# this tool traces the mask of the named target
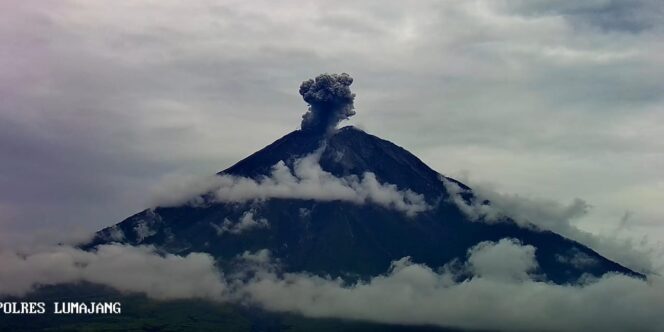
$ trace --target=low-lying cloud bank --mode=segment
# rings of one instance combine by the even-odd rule
[[[221,299],[225,289],[223,276],[215,266],[213,257],[204,253],[193,253],[183,256],[169,254],[161,255],[152,246],[134,246],[113,244],[99,246],[96,251],[90,252],[67,246],[57,246],[44,250],[28,253],[9,251],[0,251],[0,295],[9,295],[18,296],[23,295],[40,285],[53,285],[72,282],[83,281],[107,285],[122,291],[143,293],[155,299],[172,299],[195,298]]]
[[[243,290],[251,301],[270,310],[297,312],[312,317],[336,317],[405,324],[426,324],[464,328],[512,331],[580,331],[584,330],[611,331],[657,331],[664,328],[664,320],[659,313],[664,307],[664,300],[661,296],[664,286],[660,279],[645,281],[621,275],[609,275],[577,285],[556,285],[536,280],[533,269],[537,265],[534,260],[534,248],[505,239],[497,243],[483,243],[469,251],[469,265],[455,268],[450,265],[436,271],[425,265],[413,263],[406,258],[394,262],[390,271],[365,283],[346,285],[340,280],[331,280],[303,273],[287,274],[282,277],[269,273],[259,276],[244,286]],[[454,281],[459,272],[468,270],[476,274],[472,279],[461,282]],[[506,264],[497,264],[495,259],[502,259]]]
[[[443,177],[440,179],[450,195],[450,200],[472,221],[491,223],[504,222],[509,218],[522,227],[549,230],[581,243],[597,251],[603,255],[631,269],[645,273],[651,273],[656,270],[650,258],[651,254],[635,247],[631,242],[627,241],[595,235],[580,229],[574,225],[574,221],[588,213],[590,205],[582,199],[577,198],[567,205],[551,200],[533,198],[501,193],[485,185],[473,185],[472,194],[476,197],[470,201],[463,198],[465,190],[455,183]],[[485,204],[486,200],[491,204]]]
[[[257,179],[228,175],[222,175],[206,178],[172,178],[162,187],[156,190],[153,204],[157,206],[172,206],[189,203],[200,204],[204,202],[200,194],[212,192],[215,202],[245,202],[255,200],[265,200],[273,198],[308,199],[323,201],[345,201],[357,204],[372,203],[402,212],[409,216],[413,216],[430,208],[423,196],[408,189],[400,190],[396,185],[379,182],[374,173],[366,172],[360,177],[355,176],[337,177],[323,170],[319,164],[320,156],[324,148],[295,161],[292,171],[282,160],[273,166],[270,175]]]
[[[450,327],[515,331],[571,331],[590,330],[613,331],[661,331],[664,327],[664,317],[660,314],[664,306],[664,282],[659,278],[644,280],[616,274],[608,274],[598,279],[581,280],[578,285],[558,285],[547,283],[539,276],[535,259],[536,248],[511,239],[495,242],[483,242],[469,250],[467,264],[453,263],[435,270],[425,265],[412,262],[407,256],[392,263],[390,270],[367,281],[349,284],[339,279],[330,279],[306,273],[278,273],[278,264],[271,259],[269,251],[246,252],[237,259],[246,263],[253,273],[225,275],[219,272],[211,256],[201,253],[184,256],[160,255],[151,247],[133,247],[121,245],[103,245],[94,253],[65,247],[49,252],[23,254],[0,252],[0,295],[23,295],[38,284],[54,284],[84,280],[108,285],[127,292],[144,292],[155,299],[201,298],[256,305],[268,310],[299,313],[311,317],[331,317],[403,324],[427,324]],[[469,273],[475,276],[460,282],[458,277]]]

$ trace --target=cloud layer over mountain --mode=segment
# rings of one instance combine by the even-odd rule
[[[38,228],[46,233],[64,228],[92,232],[148,206],[151,185],[169,173],[213,174],[297,127],[305,106],[297,90],[303,79],[325,72],[352,73],[357,113],[351,120],[372,133],[404,146],[437,170],[446,174],[468,169],[479,181],[492,181],[504,192],[539,195],[561,201],[580,196],[595,209],[579,220],[579,226],[594,233],[610,233],[628,211],[632,218],[623,233],[638,243],[643,235],[664,237],[661,197],[664,165],[662,94],[663,6],[658,0],[566,1],[344,1],[311,1],[304,5],[298,1],[207,1],[199,2],[161,1],[159,8],[143,1],[83,2],[66,0],[44,3],[10,0],[0,3],[0,40],[4,46],[0,64],[0,175],[0,229],[3,244],[21,242]]]
[[[82,281],[107,285],[122,291],[144,293],[152,298],[159,299],[205,298],[217,300],[221,299],[225,288],[221,274],[214,265],[214,259],[206,253],[194,253],[184,256],[180,256],[169,254],[161,255],[151,246],[133,246],[114,244],[100,246],[93,252],[84,251],[70,246],[59,246],[31,252],[0,251],[0,262],[3,268],[0,274],[0,295],[22,296],[38,285],[52,285]]]
[[[213,258],[206,254],[193,253],[186,256],[160,255],[149,246],[132,247],[118,244],[100,246],[96,252],[87,252],[67,247],[29,253],[0,252],[0,295],[22,295],[35,286],[84,280],[107,285],[126,292],[142,292],[155,299],[203,298],[218,301],[256,305],[269,310],[299,313],[311,317],[330,317],[365,320],[387,323],[418,324],[512,331],[569,331],[590,330],[613,331],[660,331],[664,326],[661,310],[664,306],[664,282],[659,276],[643,280],[622,275],[608,274],[598,279],[580,280],[578,285],[558,285],[546,282],[538,273],[535,258],[536,249],[512,239],[504,239],[497,242],[482,242],[469,250],[467,264],[454,263],[441,267],[430,267],[410,261],[408,256],[393,262],[390,270],[367,281],[348,284],[339,279],[330,279],[306,273],[278,273],[278,262],[271,262],[269,251],[247,252],[237,258],[250,264],[251,277],[235,274],[226,276],[217,270]],[[456,281],[469,273],[474,277]],[[118,275],[118,269],[126,272]]]
[[[247,178],[225,174],[211,177],[176,179],[170,179],[161,187],[154,190],[155,198],[152,203],[156,206],[165,206],[185,204],[202,204],[206,203],[202,195],[212,193],[214,202],[242,202],[275,198],[308,199],[323,201],[345,201],[357,204],[371,203],[402,212],[409,216],[413,216],[430,208],[423,196],[408,189],[399,189],[396,185],[379,182],[374,173],[366,172],[361,177],[353,176],[339,178],[321,168],[319,161],[324,146],[315,152],[294,161],[292,170],[282,161],[273,166],[270,175],[257,179]]]
[[[151,185],[172,173],[212,174],[297,127],[304,105],[295,91],[303,78],[324,72],[352,72],[357,112],[352,121],[379,136],[400,143],[442,173],[468,170],[481,180],[495,181],[502,192],[519,192],[522,196],[485,194],[497,207],[509,208],[517,222],[535,223],[576,239],[628,266],[658,270],[624,247],[609,244],[595,234],[611,234],[618,229],[637,244],[664,237],[662,194],[664,187],[664,60],[664,2],[656,0],[540,1],[307,1],[160,1],[159,6],[141,1],[86,2],[67,0],[48,2],[10,0],[0,3],[0,189],[0,294],[20,294],[36,284],[85,280],[107,284],[125,291],[140,291],[157,298],[204,297],[232,301],[248,301],[272,310],[294,311],[313,317],[341,317],[391,322],[530,330],[662,330],[662,280],[655,276],[646,281],[613,274],[575,286],[555,286],[541,280],[531,258],[536,249],[509,240],[481,244],[469,253],[470,264],[440,270],[403,259],[394,263],[393,269],[364,283],[350,285],[305,273],[280,275],[267,268],[247,283],[232,285],[206,254],[159,256],[152,247],[105,246],[93,253],[62,247],[17,252],[4,249],[41,232],[40,242],[100,229],[148,206]],[[271,178],[261,181],[227,178],[219,199],[253,199],[268,191],[274,198],[291,188],[300,196],[376,203],[412,214],[424,207],[417,197],[366,176],[360,179],[330,178],[312,166],[299,172],[277,165]],[[211,188],[206,178],[196,187],[174,175],[184,186],[171,190],[165,202],[180,202]],[[265,266],[269,256],[265,251],[244,256]],[[572,204],[563,205],[529,199],[531,193]],[[467,212],[490,215],[485,206],[469,204]],[[479,275],[464,282],[454,281],[460,270]],[[318,190],[321,184],[338,189],[331,194]],[[136,271],[121,278],[110,272],[119,270]],[[505,260],[505,266],[490,265],[496,259]],[[585,264],[582,256],[569,263]]]
[[[472,221],[489,223],[506,222],[508,218],[522,227],[552,231],[579,242],[597,251],[603,255],[629,268],[646,273],[651,273],[659,271],[664,263],[660,258],[664,252],[664,248],[660,247],[661,243],[653,243],[643,240],[639,243],[634,243],[616,236],[598,235],[579,229],[575,223],[577,219],[586,215],[591,207],[584,201],[577,198],[567,205],[551,200],[500,193],[486,185],[480,184],[473,185],[472,191],[476,198],[468,201],[461,196],[465,191],[455,183],[442,177],[441,181],[451,195],[450,200]]]

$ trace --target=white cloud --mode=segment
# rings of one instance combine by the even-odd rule
[[[272,260],[271,254],[270,250],[266,249],[262,249],[253,253],[249,251],[246,251],[239,255],[239,258],[245,261],[261,265],[269,264]]]
[[[608,274],[596,279],[585,279],[576,285],[558,285],[540,281],[531,273],[537,265],[534,259],[535,247],[521,245],[516,240],[504,239],[495,243],[484,242],[470,249],[466,265],[453,264],[435,270],[425,265],[412,262],[408,257],[395,261],[387,273],[354,283],[317,276],[305,272],[281,273],[267,249],[244,253],[238,256],[251,272],[223,276],[208,254],[194,253],[184,256],[158,254],[153,248],[145,246],[103,245],[95,252],[87,252],[67,247],[31,253],[0,252],[0,294],[22,295],[39,285],[46,285],[84,280],[107,285],[128,292],[143,292],[155,299],[203,298],[219,301],[230,301],[256,305],[272,311],[294,312],[310,317],[327,317],[364,320],[384,323],[447,326],[460,328],[511,331],[571,331],[590,330],[613,331],[660,331],[664,326],[664,317],[660,314],[664,304],[664,280],[658,277],[643,280],[622,275]],[[469,279],[458,279],[469,271],[475,274]]]
[[[442,183],[451,195],[450,199],[473,221],[481,221],[489,223],[500,222],[504,219],[509,217],[524,227],[537,226],[541,228],[561,233],[565,233],[570,226],[569,221],[587,214],[590,207],[585,201],[576,198],[568,206],[552,200],[537,199],[508,194],[502,194],[485,186],[473,186],[472,192],[477,198],[468,202],[462,198],[464,190],[455,183],[441,177]],[[483,204],[486,199],[492,204]]]
[[[256,229],[265,228],[269,228],[269,224],[266,218],[262,218],[254,219],[254,213],[256,212],[248,211],[242,215],[238,221],[234,223],[227,218],[226,217],[221,225],[211,223],[211,225],[216,231],[219,236],[225,233],[229,233],[237,235],[249,230]]]
[[[580,331],[584,330],[619,331],[658,331],[664,328],[664,320],[660,314],[664,301],[661,295],[664,290],[664,281],[658,278],[646,281],[625,276],[609,274],[581,285],[557,285],[535,280],[526,276],[536,264],[533,260],[534,247],[524,247],[511,240],[502,240],[497,243],[484,243],[470,250],[467,269],[482,274],[468,280],[455,282],[454,268],[443,268],[439,273],[426,266],[410,262],[407,258],[395,262],[387,274],[375,277],[368,281],[348,285],[338,278],[333,280],[304,273],[288,273],[281,276],[268,272],[258,276],[242,288],[248,301],[270,310],[296,312],[311,317],[332,317],[388,323],[448,326],[460,328],[511,331]],[[502,267],[491,258],[506,260],[506,266]]]
[[[117,226],[119,225],[113,225],[109,230],[108,239],[112,241],[119,242],[125,240],[125,235],[123,231]]]
[[[571,265],[579,269],[584,269],[591,268],[599,263],[596,259],[580,251],[575,247],[571,252],[566,255],[556,255],[556,259],[561,262]]]
[[[408,189],[401,190],[395,185],[387,183],[380,183],[374,174],[366,171],[361,177],[353,176],[339,178],[330,173],[323,170],[319,164],[319,159],[325,147],[324,146],[315,152],[294,161],[292,171],[282,160],[273,166],[270,175],[257,179],[229,175],[225,174],[215,177],[211,180],[200,181],[196,180],[193,185],[167,186],[164,190],[169,191],[158,196],[168,198],[162,202],[156,202],[160,205],[189,202],[193,204],[201,204],[203,200],[191,193],[201,194],[206,192],[193,189],[203,189],[214,194],[216,201],[221,202],[242,202],[275,198],[308,199],[323,201],[343,201],[359,204],[371,203],[402,212],[409,216],[413,216],[430,208],[422,195],[415,193]],[[183,187],[183,192],[177,189]]]
[[[226,175],[222,175],[219,180],[220,185],[215,191],[217,200],[223,202],[241,202],[249,200],[262,200],[272,198],[312,199],[323,201],[346,201],[358,204],[372,203],[403,212],[410,216],[429,209],[423,196],[415,193],[408,189],[400,191],[395,185],[379,183],[374,173],[365,172],[361,177],[351,176],[339,178],[323,170],[318,163],[320,156],[324,150],[324,146],[315,152],[295,161],[293,165],[293,170],[289,169],[284,162],[280,162],[273,166],[271,175],[257,180]]]
[[[176,206],[188,203],[196,203],[195,199],[203,193],[210,192],[218,186],[218,180],[216,176],[196,176],[189,174],[179,174],[173,173],[165,176],[157,182],[157,184],[151,187],[151,197],[149,201],[150,206],[156,207],[159,206]]]
[[[615,237],[598,235],[579,229],[573,222],[589,213],[590,205],[581,199],[575,198],[568,206],[552,200],[500,193],[486,185],[474,184],[472,190],[476,198],[467,202],[462,196],[464,191],[455,183],[442,177],[441,181],[451,195],[450,199],[470,220],[491,223],[502,222],[509,218],[522,227],[549,230],[579,242],[597,251],[606,257],[637,271],[648,273],[658,272],[660,266],[656,266],[654,262],[661,250],[648,247],[646,243],[636,243]],[[484,204],[487,199],[491,204]]]
[[[144,239],[153,235],[156,234],[156,230],[150,229],[148,225],[143,221],[140,221],[134,228],[134,230],[136,234],[137,240],[140,244]]]
[[[304,107],[294,91],[301,80],[324,71],[347,70],[355,76],[358,114],[356,119],[375,134],[403,145],[441,172],[467,168],[485,179],[512,184],[511,192],[530,192],[557,198],[579,196],[593,203],[602,217],[590,227],[595,231],[627,210],[648,212],[652,219],[636,231],[661,238],[663,210],[661,200],[664,160],[662,156],[662,39],[661,1],[477,1],[385,1],[375,2],[256,2],[200,3],[165,1],[157,8],[149,3],[85,2],[63,1],[51,6],[27,1],[6,1],[0,4],[0,38],[8,55],[0,61],[0,92],[3,96],[0,129],[0,197],[2,246],[42,227],[46,236],[84,224],[89,232],[116,221],[143,207],[149,182],[176,169],[204,173],[232,163],[296,126]],[[528,301],[527,287],[517,288],[513,295],[496,294],[504,303],[490,297],[484,310],[488,319],[517,319],[563,324],[600,329],[639,329],[663,330],[659,318],[661,286],[613,275],[580,290],[525,282],[538,297]],[[439,310],[469,314],[463,325],[477,317],[457,305],[422,308],[404,292],[420,313],[398,306],[395,321],[410,313],[415,321],[442,321]],[[581,241],[618,262],[635,264],[644,256],[632,255],[630,243],[600,249],[604,242],[590,239]],[[457,300],[462,303],[482,298],[489,281],[479,278],[457,287],[477,290]],[[415,264],[411,270],[444,282],[442,276]],[[388,313],[379,307],[370,319],[385,320]],[[602,317],[593,322],[579,323],[590,317]],[[559,305],[550,307],[541,304],[546,300]],[[597,301],[586,296],[594,289]],[[391,304],[383,296],[377,304]],[[322,314],[337,314],[328,308]]]
[[[39,227],[52,232],[79,224],[90,232],[111,224],[147,206],[149,184],[174,171],[211,175],[295,128],[306,108],[296,91],[301,81],[321,72],[349,72],[354,76],[358,115],[353,119],[372,133],[403,146],[443,173],[466,168],[486,180],[510,183],[510,192],[535,193],[560,200],[575,195],[592,202],[602,216],[589,226],[599,230],[612,217],[629,210],[649,214],[648,224],[634,231],[662,238],[664,209],[660,201],[664,163],[662,156],[662,37],[661,0],[574,1],[453,1],[309,2],[304,6],[298,1],[199,2],[162,1],[158,9],[143,0],[131,3],[60,1],[56,6],[10,0],[2,2],[0,38],[7,56],[0,60],[0,90],[2,94],[0,164],[0,205],[3,231],[31,234]],[[631,22],[644,29],[624,29]],[[21,242],[13,236],[2,240]]]
[[[535,247],[528,245],[523,246],[517,240],[507,239],[502,239],[496,243],[492,242],[481,242],[470,250],[469,255],[469,264],[471,272],[476,276],[500,280],[508,280],[524,281],[530,278],[529,273],[533,272],[537,269],[538,265],[535,259]]]
[[[209,254],[193,253],[183,256],[169,254],[159,255],[152,246],[133,246],[114,244],[99,246],[95,251],[89,252],[66,246],[53,247],[48,250],[25,253],[6,251],[0,251],[0,263],[3,267],[0,271],[0,295],[23,295],[39,285],[51,285],[84,281],[107,285],[125,292],[141,292],[153,298],[160,299],[204,298],[215,300],[222,299],[226,286],[222,275],[215,265],[214,259]]]
[[[147,213],[146,217],[136,221],[133,229],[136,234],[136,238],[139,244],[145,239],[151,236],[156,234],[157,232],[153,227],[157,223],[161,222],[161,217],[157,214],[151,209],[146,212]]]

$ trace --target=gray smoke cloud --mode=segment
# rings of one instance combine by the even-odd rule
[[[320,75],[314,79],[309,79],[301,84],[299,91],[305,101],[309,104],[309,111],[303,115],[303,119],[301,125],[302,130],[318,132],[325,132],[336,127],[339,122],[348,118],[356,114],[353,103],[356,95],[350,91],[350,86],[353,82],[353,78],[349,75],[345,73],[339,74],[326,74]]]

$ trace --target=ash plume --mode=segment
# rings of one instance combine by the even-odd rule
[[[326,74],[320,75],[314,79],[310,79],[303,82],[300,87],[299,92],[302,96],[305,102],[309,103],[309,110],[302,117],[301,129],[304,130],[325,133],[334,128],[342,120],[347,119],[355,114],[353,102],[356,95],[350,91],[350,86],[353,82],[353,78],[349,75],[345,73],[339,74]]]

